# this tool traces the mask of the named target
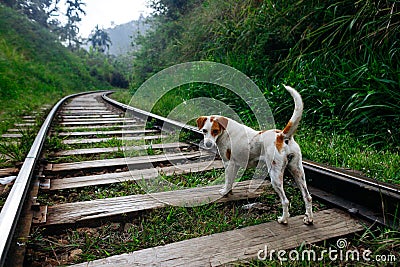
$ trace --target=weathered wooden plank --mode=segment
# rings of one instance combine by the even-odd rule
[[[61,110],[68,111],[72,111],[76,110],[81,111],[81,110],[85,111],[90,110],[106,110],[106,106],[104,105],[97,105],[95,106],[66,106]]]
[[[91,118],[116,118],[121,117],[120,115],[116,114],[97,114],[95,115],[66,115],[62,116],[62,118],[67,119],[74,119]]]
[[[87,121],[100,122],[108,121],[115,122],[113,121],[120,122],[125,120],[129,121],[131,120],[130,118],[128,119],[121,117],[118,116],[118,117],[96,118],[65,118],[63,115],[62,120],[64,122],[89,122]]]
[[[188,147],[189,145],[185,143],[182,143],[179,142],[175,143],[160,144],[144,145],[137,146],[119,147],[97,148],[81,149],[67,150],[56,152],[53,156],[59,157],[60,156],[83,155],[92,154],[109,153],[116,152],[120,151],[145,150],[149,148],[156,149],[166,149],[179,148]]]
[[[64,106],[61,110],[96,110],[108,110],[107,107],[102,104],[99,105],[99,103],[93,102],[92,103],[88,102],[77,102],[75,103],[69,104]],[[87,109],[84,107],[91,107],[91,109]]]
[[[75,105],[90,104],[94,104],[101,103],[95,99],[91,98],[84,99],[74,98],[74,99],[70,101],[67,105]]]
[[[161,131],[156,129],[144,130],[131,130],[127,129],[129,130],[125,130],[105,131],[98,131],[78,132],[61,132],[57,134],[60,136],[72,136],[70,137],[79,136],[84,136],[103,135],[134,135],[141,134],[158,133]]]
[[[118,120],[111,120],[93,121],[75,121],[61,122],[58,124],[65,126],[69,126],[84,125],[82,126],[91,125],[101,125],[105,124],[110,125],[122,123],[126,123],[125,124],[129,123],[133,124],[137,122],[136,120],[126,120],[122,118]]]
[[[202,187],[148,194],[112,198],[81,202],[69,203],[52,206],[48,208],[48,215],[46,225],[73,223],[87,220],[107,217],[164,207],[168,205],[179,205],[183,206],[192,205],[198,205],[212,201],[225,202],[242,199],[255,198],[261,195],[269,182],[266,182],[261,186],[254,188],[251,181],[243,181],[235,184],[232,194],[227,197],[221,197],[219,192],[221,185]]]
[[[6,131],[11,132],[21,132],[29,130],[26,128],[19,128],[17,129],[11,128]]]
[[[111,111],[105,110],[101,111],[99,110],[97,111],[60,111],[60,113],[58,114],[65,115],[87,115],[110,114],[116,114]]]
[[[128,158],[119,158],[87,161],[68,163],[48,164],[45,169],[48,171],[58,172],[56,171],[65,171],[85,169],[101,168],[108,167],[114,167],[131,165],[138,166],[144,165],[146,167],[152,166],[152,163],[170,161],[170,162],[188,159],[192,159],[197,158],[201,156],[201,152],[190,152],[186,153],[176,153],[144,156]]]
[[[0,177],[4,177],[14,175],[18,173],[19,171],[19,169],[15,168],[2,168],[4,169],[0,169]]]
[[[214,161],[208,162],[193,163],[170,166],[171,167],[159,167],[155,168],[116,173],[110,173],[98,175],[74,177],[58,179],[52,179],[50,185],[51,185],[50,190],[54,190],[75,188],[87,186],[108,184],[129,181],[140,181],[144,179],[150,179],[158,177],[161,174],[169,176],[176,174],[193,173],[215,169],[219,169],[223,167],[222,161]]]
[[[2,137],[5,138],[21,138],[23,135],[19,133],[17,134],[2,134]]]
[[[81,99],[77,98],[64,105],[65,106],[69,106],[78,105],[78,106],[82,105],[82,103],[94,104],[99,105],[105,105],[104,102],[98,100],[94,98],[89,98]]]
[[[274,258],[279,250],[285,250],[287,254],[283,256],[288,258],[290,249],[297,248],[303,244],[307,244],[319,242],[328,239],[335,238],[352,233],[361,231],[365,228],[361,223],[347,214],[337,209],[329,209],[321,211],[315,213],[315,221],[314,225],[308,226],[303,224],[302,220],[303,216],[298,216],[290,218],[288,225],[282,225],[276,222],[271,222],[207,236],[191,239],[156,247],[150,248],[80,264],[72,265],[76,267],[81,266],[117,266],[121,267],[136,266],[219,266],[236,262],[257,259],[259,251],[264,251],[267,245],[267,259],[269,259],[269,252],[275,251]],[[264,252],[259,254],[264,257]]]
[[[37,124],[33,123],[17,123],[15,124],[14,125],[14,126],[18,127],[33,126]]]
[[[71,139],[63,140],[62,143],[71,145],[72,144],[89,144],[94,143],[105,142],[114,139],[123,141],[123,140],[127,141],[140,140],[153,140],[161,138],[161,136],[159,135],[155,135],[153,136],[144,136],[124,137],[116,137],[100,138],[80,139]]]
[[[135,122],[135,125],[125,125],[121,124],[113,125],[97,125],[87,126],[83,125],[81,126],[63,127],[61,129],[62,131],[66,131],[66,132],[70,131],[79,130],[94,129],[106,129],[110,128],[121,129],[129,128],[130,129],[142,129],[146,126],[141,122],[137,122],[137,125]]]

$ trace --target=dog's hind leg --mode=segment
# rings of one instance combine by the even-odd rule
[[[301,191],[305,205],[306,211],[305,216],[303,220],[304,223],[308,225],[313,223],[312,201],[312,198],[307,188],[304,171],[301,158],[301,155],[295,155],[291,160],[288,165],[288,169],[289,171],[292,175]]]
[[[230,161],[225,168],[225,183],[224,187],[218,192],[223,196],[224,196],[230,193],[232,190],[233,183],[235,179],[239,169],[239,166],[238,166]]]
[[[276,162],[274,161],[269,173],[271,179],[271,183],[274,189],[277,193],[280,198],[282,206],[283,212],[281,217],[278,217],[278,222],[283,224],[287,224],[288,223],[288,219],[290,215],[289,212],[289,201],[286,196],[284,191],[283,184],[283,175],[284,173],[282,167],[276,166]]]

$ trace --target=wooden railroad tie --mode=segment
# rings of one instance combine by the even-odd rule
[[[321,211],[315,213],[315,224],[308,226],[303,224],[303,215],[299,216],[291,217],[288,225],[283,225],[276,222],[270,222],[235,230],[191,239],[156,247],[149,248],[125,254],[113,256],[106,258],[74,265],[75,267],[92,266],[100,267],[111,266],[127,267],[134,266],[219,266],[229,264],[240,261],[245,262],[258,258],[259,255],[264,256],[266,245],[269,252],[273,251],[285,250],[288,254],[288,250],[297,248],[303,244],[309,244],[361,231],[365,228],[358,220],[353,218],[349,215],[337,209],[330,209]]]
[[[48,207],[47,221],[44,226],[67,224],[72,224],[83,221],[127,214],[148,210],[163,208],[169,205],[175,205],[186,206],[199,205],[215,201],[220,203],[246,199],[253,199],[259,197],[270,183],[265,181],[261,185],[252,181],[237,182],[233,189],[233,193],[227,197],[221,197],[219,193],[220,185],[201,187],[147,194],[143,194],[120,197],[93,200],[89,201],[61,204]]]

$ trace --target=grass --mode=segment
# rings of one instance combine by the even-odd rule
[[[293,252],[291,258],[288,250],[286,252],[285,261],[280,260],[276,252],[273,256],[272,261],[268,258],[264,260],[254,260],[244,263],[238,264],[235,266],[249,266],[253,267],[270,266],[333,266],[397,266],[400,257],[399,248],[400,232],[380,227],[371,228],[368,227],[360,233],[340,238],[346,241],[346,247],[342,248],[338,247],[338,239],[324,241],[317,244],[303,244],[296,249],[300,259],[304,254],[306,259],[308,254],[303,253],[311,250],[315,252],[317,260],[295,260],[291,260],[297,255]],[[354,260],[349,252],[358,251],[359,259],[355,256]],[[332,252],[331,257],[327,252],[330,248]],[[363,254],[366,259],[364,261]]]
[[[107,86],[106,82],[98,80],[90,75],[89,68],[86,64],[87,54],[85,58],[74,54],[57,41],[57,37],[36,23],[28,19],[17,12],[0,4],[0,82],[1,86],[0,95],[0,134],[6,133],[8,129],[13,128],[15,123],[21,123],[23,115],[34,115],[37,125],[28,130],[21,130],[22,138],[18,141],[1,138],[0,145],[0,167],[6,167],[24,160],[25,156],[29,150],[36,132],[44,120],[45,115],[41,109],[45,104],[51,106],[64,96],[84,89],[89,90],[96,87],[103,88]],[[58,140],[51,140],[52,145],[61,147],[60,144],[53,144]],[[5,159],[6,156],[11,160]]]
[[[33,238],[29,246],[34,246],[38,252],[29,260],[36,261],[44,261],[52,259],[61,259],[61,255],[67,254],[75,249],[81,249],[78,259],[71,259],[67,262],[82,262],[129,252],[150,247],[158,246],[215,233],[227,231],[265,222],[274,221],[281,210],[278,198],[270,188],[263,196],[256,200],[262,202],[268,207],[269,211],[252,210],[242,209],[243,205],[250,203],[246,200],[232,203],[222,204],[214,203],[193,208],[171,207],[147,212],[133,218],[128,217],[121,223],[106,223],[97,228],[82,228],[66,230],[58,236],[45,237],[39,229],[33,234]],[[291,201],[291,214],[296,215],[302,214],[303,204],[300,191],[288,185],[286,191]],[[324,207],[316,203],[315,209],[320,209]],[[96,188],[92,188],[92,192],[97,192]],[[65,195],[71,195],[72,191]]]
[[[306,104],[305,117],[295,139],[300,143],[305,158],[338,167],[358,170],[373,178],[393,183],[400,183],[398,133],[399,126],[398,63],[398,19],[399,15],[397,3],[389,1],[293,1],[281,2],[249,1],[206,1],[187,10],[177,10],[178,18],[162,25],[159,31],[152,32],[142,45],[143,50],[136,55],[134,77],[145,77],[174,63],[202,59],[226,63],[252,76],[264,91],[265,96],[271,99],[273,111],[278,118],[289,118],[292,111],[292,101],[277,87],[270,86],[284,83],[291,84],[300,90]],[[213,204],[192,208],[169,207],[141,214],[133,218],[127,216],[121,223],[106,222],[101,227],[70,229],[56,236],[46,236],[39,230],[33,233],[33,238],[28,246],[37,248],[37,254],[29,256],[32,262],[57,265],[92,260],[196,237],[275,220],[280,210],[278,198],[275,193],[269,192],[257,200],[272,208],[267,211],[245,210],[241,208],[247,201],[224,204]],[[362,249],[370,248],[375,255],[388,253],[399,256],[399,232],[380,229],[366,229],[362,234],[348,237],[350,246]],[[49,200],[49,204],[66,201],[73,197],[83,200],[88,196],[102,198],[140,192],[134,182],[120,185],[104,186],[58,192],[57,197]],[[252,266],[329,266],[358,264],[351,262],[333,262],[325,257],[322,262],[302,262],[256,261],[245,264]],[[163,116],[188,96],[171,94],[153,110]],[[195,186],[213,178],[213,174],[170,177],[171,181],[189,186]],[[303,213],[303,204],[298,190],[288,185],[286,191],[290,197],[292,215]],[[327,241],[319,244],[299,246],[298,251],[312,248],[320,251],[334,245],[335,241]],[[117,92],[116,97],[126,104],[131,96],[126,92]],[[245,107],[237,107],[243,115],[248,113]],[[15,57],[15,61],[24,59]],[[205,90],[204,94],[212,92]]]
[[[161,149],[154,149],[150,146],[145,150],[131,150],[125,151],[121,149],[119,151],[102,153],[91,154],[81,155],[75,155],[59,157],[53,158],[49,157],[49,162],[54,163],[63,163],[76,162],[94,160],[99,160],[116,158],[133,157],[151,155],[159,155],[164,153]]]
[[[0,142],[0,154],[4,156],[0,163],[0,167],[7,167],[14,166],[18,163],[23,162],[31,147],[38,131],[40,126],[40,121],[37,121],[36,125],[30,128],[26,129],[14,133],[18,133],[22,135],[20,138],[2,138]]]
[[[0,135],[20,119],[21,115],[28,115],[38,110],[45,104],[53,104],[64,96],[83,90],[92,90],[96,88],[102,89],[108,86],[106,80],[100,80],[90,75],[90,68],[95,68],[99,71],[104,71],[94,66],[86,63],[90,61],[88,53],[75,54],[59,43],[56,35],[12,9],[0,4],[0,82],[1,86],[0,95]],[[113,68],[109,66],[103,67],[105,71],[106,67],[108,74]],[[105,59],[103,65],[107,64]]]
[[[95,199],[100,199],[116,197],[139,194],[144,194],[145,192],[133,181],[125,181],[125,182],[109,184],[109,185],[90,186],[81,188],[58,190],[55,194],[51,193],[46,193],[44,192],[40,194],[39,199],[40,203],[47,205],[53,205],[57,204],[77,202],[82,201],[87,201]]]
[[[99,142],[92,143],[72,144],[63,144],[63,140],[69,139],[69,137],[60,137],[55,135],[49,138],[49,149],[54,150],[52,151],[65,150],[77,149],[100,148],[118,147],[129,146],[140,146],[146,144],[157,144],[163,142],[163,143],[168,142],[175,139],[174,137],[170,137],[166,136],[161,139],[144,140],[126,140],[120,139],[123,137],[113,137],[108,140]],[[81,139],[86,139],[86,137],[80,137],[76,138],[73,138],[78,140]]]
[[[289,119],[292,111],[292,100],[277,86],[283,83],[291,85],[300,91],[305,102],[304,123],[310,126],[317,126],[323,130],[349,131],[357,134],[363,141],[380,149],[398,152],[400,122],[399,111],[399,62],[400,49],[399,34],[400,6],[398,1],[353,1],[347,0],[319,1],[254,1],[215,0],[206,2],[186,1],[181,10],[172,4],[163,3],[162,10],[177,9],[175,17],[168,17],[168,12],[159,14],[155,19],[159,26],[139,40],[140,49],[136,54],[133,79],[136,83],[131,89],[133,93],[147,78],[172,65],[190,61],[203,60],[223,63],[242,71],[257,83],[270,102],[274,115]],[[189,92],[179,92],[165,96],[166,100],[154,110],[165,116],[180,102],[198,96],[195,89]],[[246,122],[247,106],[234,99],[227,99],[226,103],[236,108],[237,112]],[[201,96],[215,98],[219,91],[204,87]]]
[[[399,150],[395,148],[389,149],[385,148],[381,148],[369,143],[365,138],[349,131],[344,131],[340,130],[334,131],[326,129],[323,127],[310,127],[302,122],[295,136],[296,141],[300,144],[304,158],[309,160],[328,165],[341,168],[349,169],[361,172],[366,176],[381,181],[396,184],[400,184],[400,157]],[[124,100],[122,99],[130,96],[125,92],[117,96],[119,102]],[[185,140],[185,134],[183,133],[179,140]]]
[[[204,172],[185,174],[179,174],[181,175],[176,174],[171,176],[162,175],[162,178],[175,185],[178,187],[190,187],[207,186],[211,185],[219,178],[220,178],[222,174],[223,176],[224,170],[215,170],[215,169],[210,171]]]
[[[122,151],[116,151],[118,152],[106,153],[93,154],[85,155],[76,155],[66,156],[54,158],[49,158],[49,162],[57,164],[58,163],[68,163],[86,161],[99,160],[117,158],[123,158],[124,156],[124,152]]]
[[[0,132],[2,132],[14,123],[17,117],[38,109],[44,104],[54,104],[56,100],[78,88],[82,88],[82,83],[91,83],[90,87],[97,83],[96,80],[90,77],[79,58],[71,53],[64,47],[55,41],[56,37],[51,34],[47,31],[16,12],[0,4],[0,80],[2,85],[2,89],[0,95],[0,103],[1,109],[0,116],[0,120],[4,122],[0,128]],[[14,25],[11,27],[6,25]]]
[[[128,90],[115,90],[115,91],[110,97],[115,100],[124,104],[129,104],[130,101],[132,97],[131,92]]]
[[[271,188],[255,201],[264,203],[265,210],[249,210],[243,209],[243,205],[248,204],[248,200],[222,204],[215,203],[192,208],[170,207],[141,213],[134,216],[124,216],[120,222],[106,222],[98,227],[90,227],[64,230],[58,234],[49,236],[37,227],[28,246],[36,249],[34,254],[28,254],[28,262],[34,264],[38,262],[59,265],[83,262],[162,245],[202,236],[236,229],[265,222],[275,221],[281,211],[279,199]],[[323,132],[302,127],[295,138],[302,146],[305,157],[311,157],[327,163],[345,166],[356,163],[343,161],[352,153],[359,155],[371,148],[365,145],[357,144],[355,137],[350,134],[342,135],[338,133],[328,134]],[[139,185],[131,181],[120,183],[57,191],[53,194],[47,193],[41,194],[38,201],[43,204],[53,205],[63,203],[115,197],[145,193]],[[398,233],[393,232],[384,239],[384,230],[374,231],[370,230],[362,236],[348,236],[349,243],[359,248],[373,248],[375,253],[395,253],[398,245]],[[221,175],[222,169],[196,174],[176,175],[165,178],[176,184],[189,187],[207,184]],[[292,216],[303,214],[304,210],[304,205],[300,192],[288,178],[285,182],[285,190],[291,203],[290,210]],[[299,251],[311,248],[322,251],[333,243],[326,242],[314,245],[300,246]],[[245,266],[277,266],[280,262],[276,260],[271,262],[259,261],[251,261]],[[285,266],[315,266],[311,262],[290,262]],[[326,207],[315,200],[313,209],[318,210]],[[337,265],[328,259],[324,259],[323,265]],[[252,170],[247,170],[243,178],[252,177]],[[360,161],[359,166],[364,166],[367,159]],[[155,151],[150,147],[148,151],[151,155]],[[341,153],[331,155],[332,151],[338,151]]]
[[[399,153],[385,150],[378,150],[372,146],[370,146],[359,140],[355,135],[348,132],[344,133],[327,132],[307,127],[302,127],[295,137],[296,141],[300,144],[304,158],[320,163],[336,167],[359,171],[365,176],[381,181],[396,184],[400,184],[400,157]]]

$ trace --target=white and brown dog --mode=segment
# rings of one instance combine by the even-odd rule
[[[302,115],[303,107],[303,103],[300,94],[294,89],[285,85],[286,90],[294,97],[295,107],[293,114],[286,126],[283,130],[256,131],[253,129],[228,118],[221,116],[202,116],[197,119],[197,126],[204,135],[204,145],[207,149],[211,149],[216,145],[220,155],[224,162],[225,170],[225,186],[220,190],[220,194],[224,196],[231,192],[234,181],[240,167],[254,167],[260,162],[266,165],[271,181],[273,187],[279,196],[282,204],[283,210],[282,216],[278,218],[278,222],[286,225],[289,215],[289,202],[284,192],[283,185],[284,170],[287,168],[294,178],[300,189],[305,203],[306,212],[304,219],[305,224],[313,224],[312,199],[307,189],[302,161],[302,157],[300,148],[293,138],[293,136],[299,124]]]

